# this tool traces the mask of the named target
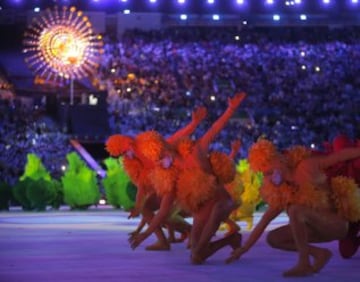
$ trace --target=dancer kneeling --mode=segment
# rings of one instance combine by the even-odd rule
[[[331,252],[327,249],[311,245],[308,243],[319,243],[342,239],[346,236],[348,229],[348,221],[355,221],[360,219],[360,197],[355,182],[351,179],[343,177],[328,179],[325,172],[327,168],[338,162],[360,157],[360,148],[347,148],[332,154],[324,156],[311,156],[311,152],[303,147],[297,146],[281,154],[270,141],[263,139],[256,142],[249,150],[249,161],[253,170],[263,172],[264,178],[260,193],[269,206],[243,246],[235,250],[227,260],[227,264],[238,259],[252,247],[262,234],[269,223],[283,211],[287,212],[289,219],[289,224],[268,232],[267,240],[271,247],[289,251],[298,251],[298,261],[296,265],[282,274],[286,276],[306,276],[320,271],[332,256]]]
[[[152,146],[151,150],[145,147],[142,153],[157,162],[160,165],[154,170],[151,178],[154,183],[155,188],[162,199],[159,212],[156,214],[147,230],[130,238],[130,243],[134,249],[144,240],[161,224],[168,213],[169,209],[176,200],[182,208],[191,213],[193,220],[193,224],[191,232],[191,259],[192,263],[197,264],[201,263],[218,250],[226,245],[230,245],[235,248],[240,246],[240,234],[236,233],[211,243],[211,239],[218,229],[221,222],[227,219],[230,213],[236,206],[229,194],[225,189],[223,185],[218,182],[211,165],[208,155],[210,143],[225,125],[245,97],[244,92],[236,95],[228,101],[228,108],[224,113],[200,139],[193,141],[189,139],[183,140],[176,146],[171,146],[163,140],[157,140],[157,146]]]

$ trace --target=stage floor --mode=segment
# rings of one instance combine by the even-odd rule
[[[127,219],[127,213],[106,207],[95,207],[87,211],[68,211],[65,206],[60,211],[32,212],[23,212],[15,208],[9,212],[0,212],[0,282],[29,282],[34,281],[45,282],[77,282],[110,281],[124,282],[131,281],[160,282],[164,281],[175,282],[209,282],[222,281],[226,282],[269,281],[287,281],[294,278],[282,278],[281,273],[295,264],[297,254],[271,249],[266,243],[263,236],[253,249],[237,262],[228,265],[223,262],[231,252],[231,248],[224,248],[207,260],[205,264],[194,266],[189,263],[189,252],[186,248],[184,243],[174,244],[170,251],[155,252],[145,251],[145,246],[155,241],[154,237],[150,237],[139,247],[135,250],[131,249],[127,241],[129,232],[133,231],[140,219]],[[321,244],[327,246],[333,251],[333,258],[321,272],[315,275],[303,278],[295,278],[298,281],[314,281],[319,282],[342,281],[358,281],[360,277],[360,253],[348,260],[342,259],[338,253],[337,242]],[[287,222],[287,215],[282,215],[271,224],[270,229]],[[245,223],[240,222],[245,240],[249,232],[245,230]],[[259,220],[261,213],[255,213],[255,223]],[[218,236],[222,235],[220,230]]]

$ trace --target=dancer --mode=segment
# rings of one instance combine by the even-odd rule
[[[325,173],[326,169],[339,162],[356,158],[360,156],[360,148],[346,148],[338,152],[323,156],[311,156],[311,152],[303,147],[297,146],[285,153],[280,153],[270,141],[263,139],[255,143],[249,150],[249,161],[253,170],[263,172],[264,180],[261,190],[261,195],[269,206],[243,246],[235,250],[227,260],[227,264],[238,259],[252,247],[262,234],[269,223],[285,209],[289,217],[289,224],[268,232],[267,241],[271,247],[283,250],[298,252],[298,261],[296,265],[282,274],[286,277],[304,276],[319,272],[326,264],[333,254],[329,250],[308,244],[326,242],[342,239],[347,235],[349,219],[356,220],[360,219],[360,196],[356,185],[353,180],[342,177],[331,179],[331,186]],[[315,262],[309,261],[311,256]]]
[[[223,114],[201,138],[195,141],[189,140],[184,140],[178,144],[176,151],[163,142],[158,142],[157,146],[161,152],[157,154],[147,151],[142,152],[160,164],[152,175],[152,179],[155,183],[154,187],[156,188],[162,199],[160,209],[154,218],[146,231],[135,235],[130,238],[131,247],[135,248],[151,234],[153,230],[160,226],[167,215],[170,208],[176,200],[181,207],[190,212],[193,218],[193,224],[191,232],[191,262],[194,264],[201,264],[210,256],[219,249],[226,245],[230,245],[234,248],[239,247],[241,243],[241,235],[237,233],[231,235],[213,242],[209,242],[218,229],[221,222],[227,219],[232,210],[236,207],[234,202],[222,184],[217,181],[219,175],[215,176],[208,155],[210,143],[227,123],[245,97],[245,93],[240,93],[228,99],[228,108]],[[229,171],[221,170],[225,175],[222,183],[227,183],[233,179],[235,170],[231,167],[230,177],[225,176]]]
[[[152,161],[145,157],[141,152],[141,148],[148,145],[149,136],[156,136],[155,132],[150,131],[140,134],[134,138],[127,136],[118,134],[110,136],[106,143],[106,149],[113,157],[124,156],[124,167],[132,181],[137,187],[137,191],[135,205],[134,209],[130,213],[129,217],[134,217],[141,213],[142,220],[136,230],[129,235],[133,236],[141,231],[145,223],[150,224],[155,212],[160,206],[160,198],[156,194],[151,182],[149,176],[155,165]],[[175,208],[168,214],[167,221],[163,223],[168,227],[171,242],[176,242],[174,235],[174,229],[182,233],[181,240],[185,240],[186,234],[190,234],[191,225],[184,220],[179,213],[179,209]],[[179,139],[183,138],[192,134],[201,121],[206,117],[207,111],[205,107],[200,107],[192,113],[192,122],[178,131],[166,140],[170,143],[176,142]],[[154,244],[147,247],[146,250],[169,250],[170,246],[169,242],[166,238],[160,226],[154,230],[158,241]]]
[[[360,220],[355,222],[349,222],[349,228],[347,236],[339,241],[339,250],[340,254],[343,258],[348,259],[354,256],[359,248],[360,244],[360,237],[358,234],[360,230]],[[330,177],[339,176],[339,175],[353,178],[357,184],[360,189],[360,158],[349,161],[343,162],[338,163],[334,166],[328,169],[327,173]],[[356,141],[351,140],[349,137],[343,134],[338,134],[334,139],[332,143],[327,145],[328,153],[336,152],[345,148],[352,147],[360,147],[360,140]]]

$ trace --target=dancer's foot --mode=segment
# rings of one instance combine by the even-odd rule
[[[224,236],[226,237],[227,236],[231,236],[233,234],[238,232],[239,230],[240,232],[240,228],[237,224],[233,223],[235,224],[228,224],[228,230],[225,234]]]
[[[332,256],[332,252],[330,250],[326,249],[320,249],[315,253],[313,254],[314,258],[313,271],[315,272],[319,272],[328,262]]]
[[[165,242],[157,241],[157,242],[153,244],[146,247],[146,250],[151,251],[166,251],[170,250],[170,244],[166,242],[165,244]]]
[[[296,265],[296,266],[284,272],[283,275],[285,277],[299,277],[308,276],[313,274],[313,268],[310,266],[312,265]]]
[[[204,263],[204,259],[198,254],[192,253],[191,256],[191,263],[195,265],[199,265]]]
[[[339,250],[340,254],[343,258],[348,259],[354,256],[359,248],[360,244],[360,240],[357,234],[360,230],[360,222],[351,222],[349,226],[349,230],[347,235],[344,239],[340,240],[339,241]]]
[[[241,247],[242,241],[242,234],[238,233],[235,233],[233,234],[228,237],[229,241],[229,244],[233,250],[234,250]]]

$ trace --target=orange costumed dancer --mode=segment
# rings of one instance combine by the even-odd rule
[[[156,164],[141,153],[145,148],[153,154],[159,153],[158,148],[154,147],[154,140],[159,140],[163,138],[153,130],[139,134],[135,138],[128,136],[116,134],[109,137],[106,143],[106,149],[113,157],[124,156],[124,168],[133,182],[137,187],[136,201],[134,210],[131,212],[130,217],[135,216],[141,212],[142,217],[142,221],[136,230],[129,235],[133,236],[140,232],[145,223],[150,224],[155,212],[160,206],[160,198],[156,194],[150,179],[150,174]],[[198,125],[206,116],[207,112],[203,106],[192,113],[192,122],[177,132],[166,140],[170,143],[176,142],[179,139],[192,134]],[[179,214],[174,212],[169,214],[169,218],[165,223],[169,229],[174,228],[182,233],[184,238],[185,234],[190,232],[191,227]],[[161,227],[154,230],[158,240],[155,244],[148,246],[146,250],[169,250],[170,246],[168,241],[162,231]],[[170,238],[173,242],[176,238]]]
[[[332,255],[328,249],[317,247],[309,243],[316,243],[327,242],[344,238],[348,231],[348,221],[356,221],[360,219],[360,193],[353,179],[343,177],[327,178],[326,169],[340,162],[360,157],[360,148],[346,148],[328,155],[313,156],[310,151],[300,145],[288,150],[284,153],[280,153],[270,141],[263,139],[252,145],[249,151],[249,160],[252,170],[264,172],[264,180],[261,190],[261,194],[268,207],[261,219],[252,232],[243,246],[234,251],[227,261],[228,263],[237,259],[245,253],[254,245],[270,222],[283,211],[287,212],[289,219],[289,224],[268,232],[267,240],[271,247],[283,250],[298,252],[298,261],[296,265],[282,274],[285,276],[306,276],[320,271],[326,264]]]
[[[217,177],[214,172],[208,156],[210,143],[226,124],[246,96],[244,93],[239,93],[232,98],[228,99],[228,108],[223,114],[202,137],[195,141],[189,140],[184,140],[178,144],[175,148],[159,143],[159,147],[163,149],[162,154],[154,154],[146,150],[142,152],[160,165],[154,170],[151,178],[158,193],[162,199],[160,209],[145,232],[133,236],[130,240],[132,247],[135,248],[153,232],[157,227],[161,225],[174,201],[178,202],[182,208],[191,213],[193,220],[193,224],[191,232],[191,263],[198,264],[203,262],[210,256],[219,249],[226,245],[230,245],[234,248],[240,246],[241,235],[237,233],[227,237],[211,242],[211,239],[218,229],[221,222],[227,219],[232,210],[236,207],[234,202],[222,184],[217,181]],[[225,170],[223,177],[227,177]]]

